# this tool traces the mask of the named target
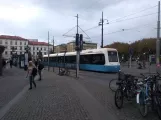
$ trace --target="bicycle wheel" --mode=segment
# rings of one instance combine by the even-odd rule
[[[146,103],[146,96],[144,91],[141,91],[141,92],[137,94],[137,101],[139,109],[140,112],[143,117],[147,116],[148,108],[148,107]]]
[[[123,105],[123,97],[124,99],[123,95],[123,91],[121,89],[117,89],[115,93],[115,104],[118,109],[121,109]]]
[[[117,83],[118,79],[112,79],[109,83],[109,89],[110,87],[111,91],[116,92],[117,88],[116,81]]]
[[[159,119],[161,120],[161,97],[159,96],[155,96],[154,99],[156,109]]]

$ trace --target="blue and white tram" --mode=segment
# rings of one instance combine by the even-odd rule
[[[120,65],[119,61],[118,52],[116,49],[110,48],[99,48],[101,49],[97,49],[83,50],[80,54],[80,69],[83,70],[93,71],[102,72],[118,72],[120,69]],[[75,68],[76,64],[76,52],[69,52],[65,53],[51,54],[49,56],[49,66],[54,67],[62,67],[66,65],[67,66],[71,68]],[[48,66],[48,55],[44,55],[43,58],[43,62],[45,66]],[[72,67],[73,66],[75,67]]]

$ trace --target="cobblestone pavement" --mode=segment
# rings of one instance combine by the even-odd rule
[[[25,71],[21,69],[13,67],[11,70],[8,66],[5,70],[4,69],[3,75],[0,79],[0,109],[8,103],[9,103],[9,101],[13,99],[24,87],[25,86],[28,84],[28,81],[24,79],[25,77]]]
[[[31,91],[27,91],[9,110],[3,117],[1,120],[108,120],[144,120],[140,114],[138,110],[134,100],[130,102],[125,101],[124,106],[121,110],[117,109],[114,104],[114,93],[109,89],[108,84],[111,79],[118,76],[115,74],[100,73],[80,71],[80,79],[75,79],[69,76],[59,76],[55,74],[59,72],[57,70],[56,73],[45,71],[43,73],[43,81],[37,81],[37,88],[32,89]],[[122,68],[123,71],[132,73],[133,74],[138,74],[141,72],[145,73],[149,71],[147,69],[143,70],[132,69]],[[158,120],[157,115],[151,112],[148,115],[146,120]],[[75,73],[73,70],[72,74],[75,75]]]
[[[43,80],[41,81],[37,81],[37,88],[31,90],[26,92],[17,102],[16,104],[12,106],[8,112],[3,116],[2,120],[105,120],[108,118],[112,120],[118,120],[114,118],[116,117],[114,116],[109,115],[111,114],[106,113],[102,105],[91,96],[86,89],[79,84],[78,80],[68,77],[55,75],[54,73],[44,71],[43,74]]]
[[[87,90],[103,105],[106,109],[106,112],[109,112],[115,116],[120,120],[144,120],[144,119],[140,114],[136,104],[136,100],[135,99],[131,102],[124,101],[124,107],[120,110],[117,109],[114,103],[114,92],[112,92],[109,88],[109,81],[113,78],[117,78],[116,75],[107,74],[103,74],[99,73],[101,75],[94,75],[93,73],[93,78],[91,75],[87,76],[85,76],[81,79],[78,81],[83,85],[84,85]],[[131,69],[123,68],[123,71],[127,73],[130,73],[136,75],[138,74],[138,76],[140,72],[145,73],[147,73],[148,69],[139,71],[136,69]],[[149,112],[148,116],[147,116],[146,120],[159,120],[157,115],[152,112]],[[152,69],[154,69],[153,67]]]

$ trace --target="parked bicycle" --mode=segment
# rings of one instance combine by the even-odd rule
[[[119,86],[118,87],[115,93],[115,98],[114,96],[115,100],[115,104],[118,109],[121,109],[123,106],[124,97],[125,98],[129,101],[136,96],[137,85],[137,81],[138,79],[134,76],[129,74],[125,74],[122,72],[118,73],[121,75],[119,76],[123,76],[119,78],[121,79],[117,82],[115,83]]]
[[[60,71],[59,75],[63,76],[64,75],[70,75],[70,73],[69,69],[65,68],[64,69],[60,69]]]
[[[153,111],[154,110],[157,111],[159,117],[161,120],[161,93],[159,81],[161,80],[160,74],[158,73],[156,74],[147,76],[146,78],[145,75],[141,74],[144,78],[142,81],[138,81],[137,86],[138,84],[138,87],[136,99],[137,103],[139,107],[140,112],[143,117],[147,116],[148,112],[148,108],[151,107]]]

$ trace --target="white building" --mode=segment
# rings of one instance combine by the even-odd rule
[[[36,58],[40,50],[44,56],[45,55],[48,54],[48,43],[42,42],[29,41],[28,44],[30,48],[31,54],[32,54],[34,58]],[[51,45],[49,45],[49,52],[52,51],[53,51],[53,46]]]
[[[25,49],[28,45],[30,48],[31,53],[34,57],[35,59],[37,56],[39,51],[41,51],[43,55],[49,54],[48,53],[48,43],[42,42],[37,42],[37,41],[38,40],[34,39],[35,41],[31,41],[31,38],[30,40],[17,36],[1,35],[0,36],[0,45],[2,45],[6,47],[5,51],[3,52],[3,56],[6,60],[7,59],[11,58],[12,54],[12,50],[13,46],[15,48],[14,53],[16,52],[18,55],[23,54],[24,54],[26,50]],[[49,51],[52,51],[53,50],[53,46],[51,45],[49,45]]]
[[[0,35],[0,45],[2,45],[6,47],[4,52],[3,53],[3,57],[7,59],[11,58],[12,53],[12,49],[13,47],[15,48],[15,52],[17,52],[17,54],[24,54],[25,50],[25,48],[28,44],[28,40],[20,37],[18,36],[12,36],[4,35]]]

